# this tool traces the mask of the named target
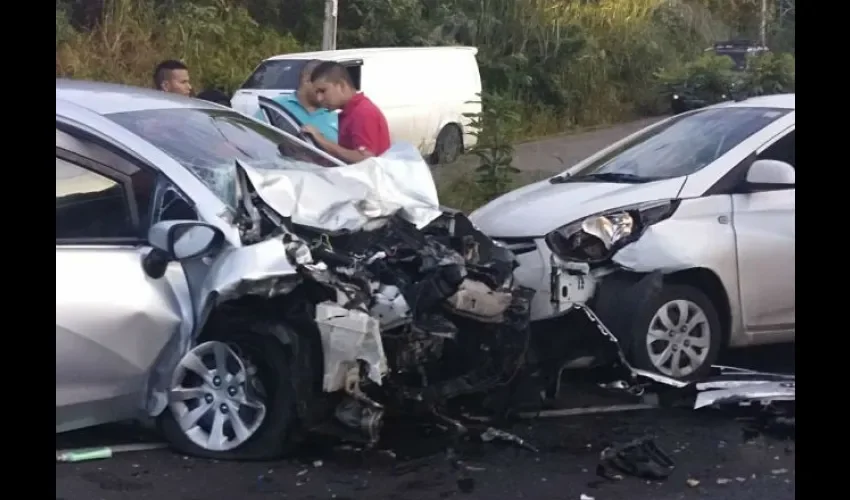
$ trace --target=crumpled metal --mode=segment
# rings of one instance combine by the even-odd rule
[[[347,309],[330,302],[323,302],[316,306],[315,320],[320,332],[324,361],[323,391],[334,392],[344,388],[346,375],[360,360],[368,366],[367,377],[379,386],[388,370],[387,362],[381,338],[379,321],[363,311]]]
[[[370,222],[397,213],[420,229],[441,215],[436,187],[429,167],[414,148],[406,144],[397,144],[381,157],[370,158],[355,164],[329,168],[305,162],[295,162],[287,169],[262,169],[239,162],[239,168],[243,169],[262,200],[283,217],[291,218],[294,223],[333,232],[343,230],[354,231],[362,229]]]
[[[203,258],[181,263],[190,287],[184,291],[186,298],[191,294],[193,321],[184,321],[185,326],[169,343],[155,364],[149,383],[145,405],[149,415],[156,415],[162,412],[167,405],[171,374],[179,361],[191,347],[195,335],[202,331],[207,318],[216,305],[231,298],[247,295],[257,295],[267,297],[290,292],[300,281],[296,270],[287,256],[286,246],[280,237],[268,239],[252,245],[236,247],[225,247],[214,259],[211,265],[205,264]],[[187,310],[183,314],[189,315],[191,311]]]
[[[718,373],[710,379],[693,384],[697,392],[694,405],[695,409],[724,404],[738,403],[742,404],[758,402],[762,404],[795,401],[795,376],[787,374],[769,373],[719,365],[712,368]]]

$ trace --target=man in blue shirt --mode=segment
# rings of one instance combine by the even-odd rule
[[[318,130],[322,135],[335,143],[338,141],[338,118],[336,113],[320,106],[316,99],[316,93],[311,80],[312,71],[323,61],[319,60],[310,60],[303,66],[299,75],[299,85],[295,93],[282,95],[272,99],[283,107],[303,126],[311,126]],[[267,123],[267,118],[262,110],[258,110],[254,117]]]

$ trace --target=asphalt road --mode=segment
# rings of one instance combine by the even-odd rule
[[[542,140],[515,145],[514,165],[524,171],[536,171],[550,173],[558,172],[571,166],[603,148],[641,129],[667,117],[654,117],[573,134],[555,136]]]
[[[461,491],[457,474],[450,469],[444,453],[445,443],[439,435],[429,435],[419,428],[392,428],[384,448],[396,451],[396,459],[383,452],[364,452],[324,446],[306,449],[300,458],[268,463],[221,463],[184,457],[165,450],[122,454],[103,461],[56,465],[56,498],[66,500],[205,500],[282,498],[296,500],[343,500],[347,499],[416,500],[463,497],[484,500],[520,499],[541,500],[583,499],[582,493],[597,500],[665,500],[669,499],[780,500],[795,498],[795,455],[793,442],[763,435],[745,443],[742,434],[743,425],[728,414],[711,411],[669,410],[645,410],[636,412],[528,421],[509,429],[539,448],[538,454],[505,444],[481,443],[464,446],[461,456],[470,469],[466,493]],[[611,481],[601,480],[595,473],[599,452],[606,446],[647,435],[655,436],[656,443],[674,459],[677,468],[667,480],[655,482],[628,477]],[[794,372],[794,346],[778,346],[734,352],[724,363],[785,372]],[[57,447],[103,445],[129,441],[124,429],[115,426],[57,437]]]

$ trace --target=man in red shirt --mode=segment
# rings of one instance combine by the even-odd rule
[[[330,154],[350,164],[359,162],[367,158],[385,153],[390,148],[390,136],[386,118],[377,106],[362,93],[358,93],[346,68],[337,62],[323,61],[313,71],[311,77],[318,103],[331,110],[340,110],[338,144],[326,139],[312,126],[304,126],[302,131],[311,135],[319,146]]]

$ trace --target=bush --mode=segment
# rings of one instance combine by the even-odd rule
[[[794,92],[795,84],[795,61],[793,55],[769,52],[762,55],[750,57],[748,67],[744,73],[733,71],[733,62],[729,57],[712,54],[707,54],[689,63],[659,72],[656,76],[659,83],[668,92],[680,92],[684,89],[711,102],[721,102],[733,88],[736,97],[743,97],[790,92]]]
[[[795,58],[792,54],[768,53],[751,60],[745,79],[745,87],[750,95],[760,95],[795,92]]]
[[[733,70],[735,64],[729,57],[708,53],[686,64],[667,69],[658,73],[656,77],[667,93],[682,92],[683,88],[694,94],[700,96],[711,102],[719,102],[727,95],[736,79],[736,74]]]

